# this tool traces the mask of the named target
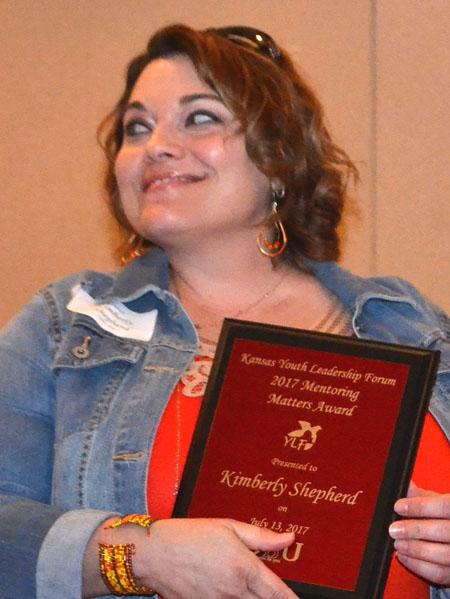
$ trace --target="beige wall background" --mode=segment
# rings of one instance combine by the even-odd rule
[[[112,251],[118,239],[99,191],[100,150],[96,147],[95,132],[98,122],[109,111],[121,91],[124,68],[129,59],[143,48],[152,30],[176,20],[198,27],[245,24],[265,29],[290,51],[322,99],[335,137],[359,165],[362,181],[354,193],[356,210],[349,211],[345,225],[343,264],[363,275],[399,275],[408,279],[444,308],[450,309],[448,266],[450,255],[450,223],[448,201],[450,188],[449,145],[450,47],[445,23],[450,22],[450,1],[443,0],[189,0],[2,0],[0,7],[2,34],[0,104],[2,117],[1,152],[1,257],[0,324],[4,323],[42,284],[85,267],[103,270],[115,268]]]

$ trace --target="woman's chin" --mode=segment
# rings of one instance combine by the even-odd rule
[[[135,227],[139,234],[153,243],[163,248],[169,247],[175,245],[179,245],[184,242],[186,242],[195,235],[193,223],[189,224],[171,219],[167,219],[163,220],[155,220],[146,227]]]

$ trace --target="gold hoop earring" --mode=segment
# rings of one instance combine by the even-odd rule
[[[144,247],[144,238],[134,232],[129,238],[127,242],[127,246],[122,255],[120,261],[121,265],[125,265],[137,258],[144,255],[146,251]]]
[[[257,245],[260,252],[265,256],[272,258],[280,256],[286,249],[288,242],[288,240],[286,232],[282,222],[278,217],[278,204],[275,198],[282,199],[285,194],[285,189],[282,188],[277,190],[273,189],[272,194],[273,199],[271,213],[267,223],[263,226],[263,230],[257,235]]]

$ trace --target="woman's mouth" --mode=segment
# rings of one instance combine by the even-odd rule
[[[152,192],[156,192],[169,189],[170,188],[189,184],[196,183],[205,179],[207,175],[179,174],[165,174],[161,176],[153,176],[144,180],[143,189],[145,193]]]

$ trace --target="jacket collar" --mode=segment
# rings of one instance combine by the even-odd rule
[[[89,292],[98,301],[118,301],[127,303],[140,298],[148,292],[153,291],[162,300],[169,286],[169,264],[165,254],[160,248],[155,248],[146,254],[134,260],[128,265],[117,273],[109,274],[93,272],[87,272],[84,283],[89,287]]]
[[[168,290],[170,273],[168,260],[164,251],[156,247],[144,255],[136,259],[119,273],[113,285],[111,292],[117,299],[133,299],[144,293],[147,286],[150,285],[164,290]]]
[[[407,304],[416,310],[420,310],[419,304],[410,294],[406,292],[404,284],[392,285],[394,279],[382,278],[367,278],[356,275],[341,267],[336,262],[317,262],[309,261],[308,265],[315,276],[328,290],[337,295],[345,307],[353,312],[366,300],[378,298]]]
[[[393,343],[424,347],[428,347],[438,339],[445,339],[445,331],[437,309],[420,295],[415,288],[400,278],[364,278],[353,274],[332,262],[317,263],[312,261],[309,265],[314,274],[326,288],[336,295],[353,316],[352,322],[355,333],[359,337]]]
[[[415,289],[401,279],[389,278],[364,278],[353,274],[333,262],[317,262],[309,261],[308,265],[312,272],[327,289],[337,296],[344,306],[352,315],[352,322],[355,334],[359,337],[422,347],[427,347],[436,340],[445,336],[435,309],[419,295]],[[127,303],[137,300],[151,291],[159,299],[166,303],[172,304],[174,299],[168,292],[170,271],[167,257],[163,250],[155,247],[149,252],[133,261],[114,278],[107,275],[97,276],[91,280],[91,293],[96,299],[109,301],[115,300]]]

